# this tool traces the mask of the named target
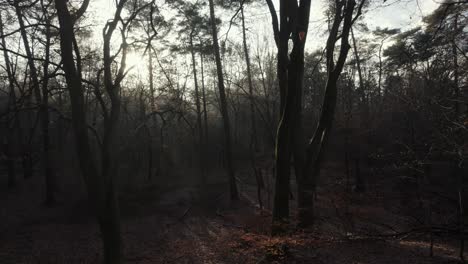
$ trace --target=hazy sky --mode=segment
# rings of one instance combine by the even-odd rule
[[[373,3],[367,12],[364,16],[365,21],[371,30],[377,27],[389,27],[408,28],[416,25],[421,22],[421,17],[430,13],[438,6],[436,0],[387,0],[384,4],[384,0],[369,0]],[[247,6],[246,11],[246,17],[248,24],[251,33],[264,31],[264,25],[270,26],[270,17],[266,3],[261,0],[253,5]],[[310,21],[311,21],[308,41],[315,42],[313,37],[320,37],[324,28],[324,6],[325,0],[312,0],[311,14]],[[89,11],[93,13],[92,17],[103,24],[106,19],[111,18],[115,9],[115,0],[94,0],[90,5]],[[223,12],[222,16],[227,24],[231,14],[228,12]],[[274,0],[276,8],[279,8],[278,0]],[[218,9],[218,15],[220,14]]]
[[[383,0],[371,0],[371,4],[367,11],[363,16],[365,22],[372,31],[377,27],[386,28],[384,27],[407,29],[419,25],[423,16],[430,14],[438,5],[437,0],[387,0],[384,4]],[[255,3],[249,5],[245,8],[249,42],[251,46],[260,45],[273,47],[273,40],[271,28],[271,19],[268,8],[264,0],[260,0]],[[326,26],[326,22],[324,14],[324,6],[325,0],[312,0],[310,23],[306,48],[310,51],[319,48],[323,48],[326,37],[325,33]],[[102,42],[102,29],[106,20],[113,16],[115,9],[115,0],[96,0],[91,2],[88,10],[90,18],[96,26],[95,35],[97,42]],[[229,21],[235,11],[223,11],[218,8],[216,12],[218,17],[222,18],[225,24],[220,30],[220,39],[225,39],[225,35]],[[128,60],[128,65],[141,65],[141,58],[139,54],[134,53],[129,56]],[[229,33],[229,39],[240,40],[240,31],[234,26]],[[274,0],[276,9],[279,8],[278,0]],[[146,71],[142,67],[141,71]],[[357,31],[355,34],[360,35]],[[120,39],[115,37],[117,41]]]

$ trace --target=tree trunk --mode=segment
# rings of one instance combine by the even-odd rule
[[[70,97],[72,112],[72,122],[74,133],[79,164],[84,177],[90,199],[96,213],[101,231],[104,251],[104,263],[109,264],[118,264],[123,262],[122,257],[122,240],[121,242],[119,215],[117,197],[114,187],[114,183],[112,179],[112,173],[116,172],[110,165],[110,147],[113,142],[113,134],[108,132],[115,128],[116,122],[106,123],[105,134],[102,151],[103,159],[102,174],[98,173],[97,166],[90,143],[87,127],[84,104],[84,97],[81,79],[80,65],[75,65],[73,43],[74,38],[73,21],[65,0],[55,0],[55,4],[60,26],[60,43],[63,66],[67,85]],[[109,117],[113,122],[118,115],[118,110]]]
[[[278,77],[280,93],[280,123],[279,121],[276,143],[276,171],[275,169],[276,176],[273,215],[273,220],[272,233],[274,234],[283,232],[283,224],[289,221],[289,193],[290,171],[290,160],[291,156],[290,141],[290,133],[291,125],[289,121],[291,112],[286,109],[286,100],[293,97],[286,97],[288,90],[288,78],[287,74],[288,64],[288,58],[287,54],[288,50],[289,33],[288,10],[288,3],[284,0],[280,0],[280,27],[278,47],[277,78]]]
[[[48,74],[48,70],[50,54],[50,19],[47,14],[45,19],[46,21],[46,28],[45,59],[43,69],[42,92],[42,107],[41,111],[43,144],[43,160],[46,186],[45,191],[46,195],[45,204],[49,206],[55,204],[55,186],[56,186],[52,168],[52,162],[50,154],[49,122],[49,106],[48,81],[49,79]],[[43,12],[47,12],[45,8]]]
[[[251,65],[247,43],[244,12],[244,3],[241,3],[240,9],[241,13],[242,25],[243,47],[245,60],[247,69],[247,76],[249,88],[248,93],[249,91],[250,114],[251,124],[250,142],[251,162],[253,173],[255,176],[257,187],[257,194],[260,207],[262,209],[263,207],[261,195],[261,191],[263,187],[263,182],[261,172],[257,169],[256,162],[256,154],[258,151],[258,145],[256,124],[255,105],[253,89],[251,69]]]
[[[336,2],[334,19],[327,42],[326,51],[327,65],[328,75],[320,118],[316,129],[314,135],[307,146],[304,167],[302,173],[301,181],[298,188],[298,214],[299,226],[304,227],[308,227],[312,225],[314,221],[314,195],[320,170],[323,165],[324,151],[328,141],[333,122],[336,107],[337,95],[337,82],[345,63],[350,46],[348,40],[350,30],[353,23],[353,13],[355,5],[355,0],[349,0],[345,2]],[[334,54],[336,42],[338,38],[339,30],[342,23],[340,52],[335,66]],[[363,2],[362,0],[356,17],[360,15]]]
[[[456,43],[456,32],[458,28],[458,14],[455,14],[454,23],[454,35],[452,41],[452,54],[453,58],[454,74],[454,94],[455,100],[454,104],[455,112],[455,116],[457,119],[460,113],[460,108],[459,104],[460,96],[459,82],[458,61],[458,55]]]
[[[41,100],[40,90],[38,78],[37,71],[33,58],[27,35],[26,29],[21,11],[21,7],[19,5],[19,1],[14,1],[13,5],[18,21],[20,28],[20,32],[26,54],[28,59],[27,61],[30,71],[30,75],[32,83],[32,92],[34,93],[36,101],[39,104]],[[22,159],[24,174],[24,178],[28,178],[32,176],[33,172],[32,151],[31,142],[35,129],[32,124],[32,110],[28,112],[28,124],[30,124],[29,131],[30,134],[24,145],[23,161]],[[28,107],[31,107],[30,96],[30,92],[28,92],[27,98],[26,102]]]
[[[203,143],[203,136],[202,119],[201,106],[200,99],[196,65],[195,52],[193,44],[193,35],[191,32],[190,37],[190,49],[192,60],[192,66],[194,79],[195,95],[195,100],[197,117],[198,139],[197,146],[199,158],[200,176],[201,176],[200,181],[202,185],[206,185],[206,176],[203,151],[204,148]]]
[[[361,111],[361,126],[366,132],[366,134],[369,127],[369,108],[366,95],[366,88],[364,82],[364,76],[363,78],[361,63],[359,55],[357,48],[357,44],[354,35],[352,27],[351,30],[351,34],[353,45],[353,49],[356,61],[356,66],[358,71],[359,85],[359,89],[361,97],[360,103]]]
[[[383,69],[382,50],[383,48],[384,42],[386,39],[385,37],[381,42],[379,48],[378,58],[379,60],[378,80],[378,92],[379,100],[382,94],[382,90],[381,85],[382,81]],[[381,103],[380,100],[379,103]]]
[[[201,64],[201,68],[202,94],[203,110],[204,126],[204,143],[206,147],[208,143],[208,124],[207,111],[206,94],[205,90],[204,73],[204,66],[203,55],[204,54],[200,53]],[[205,151],[205,155],[207,154]]]
[[[158,130],[157,125],[157,116],[154,114],[156,110],[155,95],[154,83],[153,62],[153,57],[151,43],[148,43],[149,46],[148,51],[148,70],[149,74],[150,96],[150,100],[152,117],[154,128],[154,130]],[[151,129],[148,133],[150,138],[150,143],[148,147],[149,155],[149,159],[148,161],[149,165],[148,172],[148,179],[151,179],[153,174],[153,149],[155,142],[152,137]],[[156,177],[160,172],[160,163],[156,161],[156,166],[155,171]]]
[[[353,49],[355,58],[358,75],[359,83],[359,92],[361,97],[360,102],[361,115],[360,116],[361,130],[364,130],[364,137],[368,140],[369,117],[369,113],[368,108],[365,91],[365,87],[363,78],[362,71],[359,54],[357,49],[357,45],[356,41],[352,27],[351,28],[351,36],[353,45]],[[364,191],[363,179],[361,173],[359,166],[360,162],[359,161],[361,157],[364,158],[364,152],[363,148],[365,148],[365,142],[361,142],[357,145],[359,149],[357,154],[358,156],[357,161],[355,161],[356,166],[355,175],[355,183],[354,187],[355,191]]]
[[[29,66],[32,83],[32,86],[35,97],[37,103],[40,103],[41,101],[40,87],[37,73],[37,69],[35,65],[28,39],[26,29],[21,11],[21,6],[20,8],[19,3],[20,1],[14,1],[13,4],[17,17],[20,28],[20,31],[23,42],[24,47],[28,60],[28,66]]]
[[[277,175],[275,200],[275,204],[285,208],[282,214],[289,214],[290,179],[290,165],[291,153],[294,157],[295,171],[297,177],[298,191],[302,188],[301,184],[303,171],[303,165],[305,161],[303,142],[302,115],[302,90],[304,70],[304,48],[307,36],[311,1],[307,0],[303,0],[297,5],[292,6],[282,1],[280,3],[280,28],[278,52],[278,71],[280,83],[280,91],[284,90],[281,94],[282,101],[281,103],[282,115],[278,131],[277,148]],[[288,65],[284,65],[287,61],[279,59],[287,52],[288,46],[289,34],[288,30],[291,30],[293,43],[293,48],[290,54]],[[277,220],[288,215],[282,215],[279,209],[273,217]],[[292,28],[287,26],[292,22]],[[282,73],[283,68],[287,71]],[[286,7],[292,9],[287,11]]]
[[[3,49],[4,60],[8,78],[9,87],[9,91],[8,112],[9,112],[8,119],[10,114],[14,114],[14,120],[11,122],[7,121],[7,141],[5,145],[5,151],[6,159],[5,161],[7,169],[8,181],[8,187],[13,189],[16,185],[16,172],[14,164],[13,151],[13,143],[14,127],[16,123],[19,123],[16,111],[16,95],[14,83],[14,77],[12,72],[9,58],[7,50]],[[6,41],[4,35],[2,15],[0,10],[0,29],[1,43],[3,47],[6,47]],[[13,123],[13,127],[10,126],[10,123]]]
[[[224,148],[225,146],[225,155],[227,166],[227,170],[229,179],[230,194],[231,200],[238,200],[239,196],[236,183],[235,175],[234,166],[232,158],[232,152],[230,128],[230,123],[227,105],[224,82],[223,74],[223,70],[221,61],[220,50],[218,42],[215,13],[214,10],[214,0],[209,0],[210,14],[211,29],[212,31],[213,45],[215,56],[217,72],[218,82],[219,95],[220,99],[220,105],[223,122],[224,133],[225,141]]]

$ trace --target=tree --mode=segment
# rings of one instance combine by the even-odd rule
[[[381,88],[383,71],[383,67],[382,52],[385,41],[390,37],[400,32],[400,29],[392,29],[384,28],[382,29],[378,27],[377,28],[373,33],[375,35],[380,38],[379,48],[378,55],[378,70],[379,68],[378,75],[378,94],[380,97],[381,93]]]
[[[2,10],[0,10],[0,27],[1,45],[3,48],[3,53],[5,65],[5,69],[7,73],[8,79],[8,85],[9,89],[8,94],[9,96],[8,101],[8,105],[7,109],[8,113],[7,128],[9,132],[6,137],[6,142],[3,142],[3,145],[6,158],[5,163],[6,163],[8,178],[8,187],[12,188],[16,186],[16,173],[14,164],[13,151],[13,141],[14,128],[16,124],[18,124],[17,120],[16,107],[17,102],[15,88],[15,82],[8,53],[6,49],[6,42],[4,34],[4,23],[2,17]],[[13,118],[9,117],[13,114]]]
[[[42,101],[41,104],[41,113],[42,127],[43,147],[44,171],[46,182],[46,198],[45,202],[48,206],[55,204],[55,181],[53,173],[51,156],[50,153],[49,121],[50,118],[49,113],[49,69],[50,60],[51,38],[51,17],[47,10],[51,3],[44,4],[44,0],[41,0],[41,8],[44,12],[45,28],[45,39],[44,48],[45,50],[43,68],[43,74],[41,92]]]
[[[64,71],[71,102],[72,112],[72,119],[75,139],[77,148],[77,152],[81,170],[88,188],[88,194],[96,212],[103,239],[105,263],[119,263],[122,261],[121,256],[121,245],[120,230],[118,222],[116,218],[118,213],[117,201],[115,191],[112,183],[108,182],[99,174],[95,158],[91,149],[88,133],[84,105],[84,97],[81,79],[81,64],[80,60],[74,61],[74,53],[79,58],[79,53],[78,48],[74,43],[75,38],[73,26],[78,14],[83,15],[90,1],[85,1],[79,9],[77,13],[73,15],[69,12],[66,1],[62,0],[56,0],[55,3],[60,26],[60,39],[61,53]]]
[[[224,144],[225,152],[224,150],[227,166],[227,170],[229,183],[230,193],[231,200],[238,200],[239,196],[236,183],[235,171],[232,157],[231,134],[229,115],[228,111],[227,104],[222,65],[216,25],[216,20],[213,0],[209,0],[210,15],[210,19],[212,38],[216,64],[216,69],[217,73],[219,94],[220,104],[220,108],[222,116],[223,121],[224,137],[225,137]]]
[[[328,75],[321,115],[314,135],[304,149],[301,124],[302,114],[302,86],[304,70],[304,48],[309,20],[310,6],[310,1],[305,0],[300,2],[298,6],[291,6],[284,1],[280,1],[280,21],[279,32],[275,31],[276,25],[273,26],[278,48],[278,75],[281,99],[281,117],[278,129],[276,148],[276,187],[273,217],[273,233],[281,232],[282,226],[289,219],[289,191],[290,163],[291,155],[294,156],[296,174],[298,185],[298,194],[299,222],[300,226],[307,227],[313,223],[313,196],[319,171],[322,164],[323,154],[323,149],[326,144],[332,124],[335,110],[337,89],[336,85],[344,65],[349,48],[348,37],[352,25],[360,14],[365,1],[361,1],[355,16],[353,16],[356,4],[354,0],[333,1],[334,16],[326,47],[326,54]],[[338,58],[335,63],[334,57],[336,42],[341,38],[341,44]],[[293,47],[288,59],[287,53],[289,37],[292,33]],[[269,5],[271,14],[275,13],[271,3]],[[292,151],[290,145],[294,147]]]
[[[45,191],[46,195],[45,200],[45,204],[51,207],[55,202],[55,188],[51,157],[50,153],[49,122],[49,107],[48,103],[49,97],[49,92],[48,88],[50,59],[51,35],[50,33],[52,16],[46,9],[50,6],[50,2],[40,1],[40,7],[36,8],[35,3],[29,3],[15,0],[8,2],[14,9],[19,26],[18,30],[20,33],[29,69],[29,73],[31,81],[30,86],[31,91],[35,96],[35,100],[39,110],[37,114],[40,120],[40,126],[42,134],[42,155],[45,183]],[[31,27],[44,34],[45,40],[43,43],[44,51],[42,78],[40,78],[36,64],[33,55],[34,51],[29,39],[27,29]],[[23,166],[26,179],[32,175],[33,168],[31,143],[34,136],[35,125],[29,128],[31,132],[23,157]],[[29,10],[29,15],[38,22],[35,24],[25,24],[25,12]],[[28,107],[34,107],[27,95]],[[39,27],[40,23],[44,25],[44,31]],[[33,113],[33,110],[29,110],[29,115]],[[33,122],[28,122],[30,126]]]
[[[197,122],[198,138],[195,148],[199,150],[199,154],[200,182],[202,185],[206,185],[206,175],[205,152],[202,150],[206,149],[206,134],[202,131],[204,130],[202,122],[202,106],[201,102],[203,91],[200,92],[200,88],[198,80],[196,52],[203,53],[202,43],[209,31],[209,18],[199,12],[203,6],[201,2],[192,3],[188,3],[181,1],[175,1],[175,7],[181,11],[181,13],[184,17],[178,24],[179,28],[178,32],[184,42],[188,42],[188,47],[185,49],[182,47],[173,46],[172,50],[175,51],[189,52],[191,57],[194,86],[194,90]],[[206,103],[205,100],[203,106],[205,113],[205,130],[207,130],[206,119]],[[202,80],[202,90],[204,90],[204,80]],[[194,41],[198,39],[200,43],[197,45]]]
[[[107,22],[103,30],[104,44],[103,48],[104,82],[105,90],[110,101],[110,108],[106,109],[103,104],[104,118],[104,131],[101,149],[100,168],[92,152],[85,112],[84,98],[81,73],[81,63],[79,47],[77,46],[73,28],[76,20],[85,13],[90,0],[85,1],[75,13],[71,14],[65,0],[56,0],[55,3],[60,26],[60,46],[64,73],[70,96],[72,111],[72,119],[79,162],[87,187],[90,200],[94,207],[101,231],[104,251],[104,262],[111,264],[122,263],[122,242],[120,229],[119,208],[114,176],[116,175],[115,150],[118,124],[120,115],[121,105],[120,95],[121,83],[128,72],[126,68],[126,58],[128,50],[128,44],[126,40],[127,31],[138,13],[152,3],[138,5],[138,1],[131,3],[128,17],[122,18],[122,12],[128,0],[120,0],[117,5],[116,11],[113,18]],[[122,39],[121,47],[118,51],[120,55],[120,62],[115,76],[111,66],[117,58],[117,54],[111,55],[110,42],[119,23],[121,27],[120,31]],[[77,57],[76,63],[73,55]]]

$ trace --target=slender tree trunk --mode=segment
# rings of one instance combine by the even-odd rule
[[[41,95],[39,81],[37,71],[37,69],[34,62],[32,53],[27,35],[26,29],[21,11],[21,6],[20,8],[19,3],[20,1],[14,1],[13,3],[17,17],[20,28],[20,31],[25,51],[28,58],[28,64],[30,71],[31,78],[33,91],[35,95],[36,102],[39,103],[41,102]]]
[[[151,106],[152,118],[155,131],[156,130],[158,130],[157,127],[157,116],[154,114],[156,110],[155,97],[154,81],[153,64],[153,56],[152,52],[151,43],[148,43],[149,46],[148,51],[148,70],[149,74],[150,96],[150,102]],[[148,163],[149,163],[148,174],[148,179],[151,179],[153,174],[153,152],[154,142],[151,131],[148,132],[150,139],[150,143],[148,147],[149,154],[149,158]],[[156,162],[156,175],[159,175],[160,169],[159,162]]]
[[[16,172],[14,164],[13,151],[13,141],[14,127],[18,120],[16,110],[16,95],[14,83],[14,78],[7,50],[5,48],[3,51],[4,60],[8,78],[9,90],[9,96],[8,107],[9,115],[6,117],[9,119],[10,115],[14,115],[14,120],[11,122],[8,120],[7,123],[7,140],[5,148],[6,159],[5,163],[6,163],[8,178],[8,187],[12,188],[16,186]],[[0,27],[1,45],[6,48],[6,41],[4,35],[2,13],[0,10]],[[13,127],[10,127],[10,123],[14,123],[13,124]]]
[[[459,69],[458,62],[458,56],[456,42],[456,32],[458,28],[458,14],[455,14],[454,23],[454,35],[452,41],[452,54],[453,58],[454,74],[454,88],[455,100],[454,104],[455,110],[455,115],[457,119],[460,113],[459,101],[460,97],[459,80],[459,74],[458,67]]]
[[[195,95],[195,100],[197,116],[198,140],[197,144],[199,159],[199,164],[201,176],[201,185],[205,185],[206,181],[205,166],[204,161],[203,148],[204,150],[203,141],[203,135],[202,120],[201,105],[200,100],[199,89],[197,77],[197,72],[196,65],[195,52],[193,44],[193,35],[191,32],[190,37],[190,49],[192,60],[192,66],[194,79]]]
[[[324,151],[327,144],[332,126],[335,113],[337,97],[337,82],[342,70],[347,57],[350,46],[348,40],[351,27],[353,23],[353,11],[356,4],[354,0],[348,0],[345,2],[336,2],[334,18],[327,41],[326,52],[328,74],[322,108],[318,124],[313,137],[307,145],[304,166],[300,180],[298,195],[298,214],[299,226],[304,227],[308,227],[312,225],[314,221],[314,195],[320,170],[323,165]],[[338,57],[335,64],[334,56],[336,41],[337,41],[340,27],[341,27],[341,43]],[[364,2],[363,0],[360,5],[356,16],[360,15],[361,9]]]
[[[383,38],[381,42],[379,47],[379,51],[378,55],[379,63],[378,80],[378,94],[379,98],[381,97],[382,93],[381,84],[382,82],[383,68],[382,51],[384,42],[386,38]]]
[[[101,227],[104,243],[104,252],[106,261],[119,264],[123,262],[123,250],[120,221],[120,214],[118,198],[115,179],[118,172],[117,154],[118,134],[121,111],[121,82],[124,78],[125,74],[126,62],[128,45],[124,35],[122,38],[122,49],[119,67],[116,75],[112,74],[111,66],[114,59],[111,55],[111,41],[113,33],[121,19],[120,15],[127,0],[120,0],[117,5],[117,9],[112,20],[105,26],[103,33],[104,42],[103,46],[104,86],[111,103],[107,116],[104,121],[104,131],[101,158],[101,175],[103,198],[102,214],[100,215],[101,221]],[[125,27],[120,33],[125,32]]]
[[[200,53],[201,65],[201,71],[202,91],[202,95],[203,109],[204,129],[204,142],[205,146],[207,146],[208,140],[208,123],[207,110],[206,95],[204,77],[204,64],[203,55],[204,54]]]
[[[362,127],[363,129],[367,129],[369,120],[369,116],[368,115],[369,113],[367,109],[368,108],[365,91],[364,76],[363,78],[361,63],[359,54],[357,48],[357,44],[354,35],[352,27],[351,30],[351,34],[353,46],[353,49],[355,58],[359,81],[359,91],[361,98],[360,103],[361,113],[361,121]]]
[[[208,173],[208,166],[206,166],[208,158],[209,151],[208,150],[208,118],[207,107],[206,96],[205,87],[204,68],[204,64],[203,55],[201,51],[200,54],[200,59],[201,73],[202,95],[203,117],[203,124],[204,128],[203,131],[204,135],[203,142],[203,161],[205,165],[205,173]]]
[[[258,146],[256,129],[255,107],[252,78],[251,69],[251,65],[248,47],[247,44],[246,34],[245,21],[243,3],[241,6],[242,29],[243,39],[243,47],[245,59],[247,70],[247,76],[249,88],[249,100],[250,108],[251,130],[251,144],[253,148],[252,150],[253,152],[257,151]]]
[[[251,70],[251,65],[248,47],[247,42],[245,22],[244,11],[244,3],[241,3],[240,9],[241,11],[242,26],[243,46],[244,54],[247,70],[247,76],[249,88],[250,117],[251,124],[250,139],[250,146],[252,169],[255,176],[257,187],[257,194],[259,203],[261,210],[263,207],[261,193],[263,187],[263,181],[261,173],[257,168],[256,163],[256,154],[258,151],[258,145],[256,124],[255,105],[253,89],[252,77]]]
[[[65,146],[66,132],[65,123],[62,117],[58,115],[56,122],[57,126],[56,131],[56,137],[57,135],[56,141],[58,157],[57,158],[60,167],[59,171],[61,175],[63,175],[67,173],[66,169],[68,166],[66,165],[67,161],[66,157]],[[63,92],[59,92],[57,102],[59,111],[62,111],[64,109],[64,105]]]
[[[37,70],[33,58],[32,53],[27,36],[26,28],[24,23],[23,16],[21,12],[21,8],[19,5],[20,1],[14,1],[13,4],[20,28],[20,32],[24,47],[28,60],[27,60],[29,68],[32,85],[32,92],[34,93],[36,101],[39,104],[41,101],[40,88],[38,79]],[[32,111],[28,111],[28,124],[30,124],[29,131],[30,134],[24,145],[23,162],[24,177],[27,178],[31,177],[33,173],[33,168],[32,153],[31,140],[32,140],[35,128],[32,124]],[[30,96],[28,91],[27,107],[31,107]]]
[[[50,152],[49,124],[49,103],[48,82],[49,78],[48,75],[48,71],[50,55],[50,47],[51,43],[50,30],[50,19],[47,13],[46,22],[46,28],[45,59],[43,67],[42,93],[42,99],[41,110],[43,145],[43,159],[45,179],[45,194],[46,192],[45,204],[49,206],[53,205],[55,202],[55,182],[52,167],[52,162]],[[44,9],[45,13],[47,11]],[[45,8],[43,4],[42,2],[43,7]]]
[[[364,130],[365,138],[368,139],[369,115],[368,107],[365,92],[365,88],[362,71],[361,64],[356,41],[354,34],[353,28],[351,28],[351,36],[353,45],[354,57],[355,57],[359,83],[359,92],[361,97],[360,102],[361,115],[360,116],[361,129]],[[363,148],[366,148],[362,141],[361,144],[357,144],[360,149],[357,153],[358,157],[355,161],[356,168],[355,173],[355,182],[354,189],[359,192],[364,190],[362,174],[360,168],[359,170],[360,164],[360,159],[364,152]]]
[[[269,140],[273,147],[275,144],[274,123],[275,117],[275,113],[270,108],[274,108],[274,104],[273,107],[270,104],[270,96],[268,91],[267,88],[264,71],[262,67],[260,56],[258,56],[257,59],[262,81],[262,86],[263,90],[265,103],[266,113],[267,116],[266,121],[268,128],[269,133],[268,134]]]
[[[213,42],[213,46],[215,55],[216,64],[218,81],[218,85],[220,101],[221,115],[222,113],[225,142],[224,146],[225,150],[227,169],[229,179],[230,193],[231,200],[238,200],[239,196],[236,183],[234,167],[232,156],[231,135],[230,123],[227,105],[224,82],[223,71],[217,33],[215,12],[214,9],[214,0],[209,0],[211,26]]]

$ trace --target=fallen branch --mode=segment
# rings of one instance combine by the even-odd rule
[[[177,220],[172,223],[170,223],[166,224],[166,227],[170,227],[177,224],[177,223],[182,222],[183,222],[184,218],[187,216],[190,211],[192,207],[192,205],[190,205],[184,212],[181,216],[176,219]]]

